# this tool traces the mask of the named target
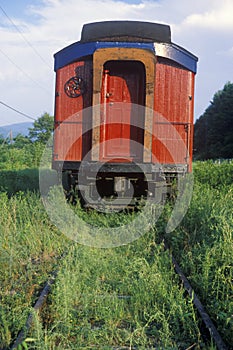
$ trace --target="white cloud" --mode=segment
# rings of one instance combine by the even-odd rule
[[[223,0],[221,1],[213,1],[212,5],[209,10],[203,13],[195,13],[188,16],[184,22],[185,23],[191,26],[196,26],[202,28],[209,28],[215,31],[226,31],[233,28],[233,15],[232,17],[233,9],[233,2],[230,0]]]
[[[170,24],[172,31],[172,40],[199,56],[198,71],[196,79],[196,106],[197,116],[203,113],[214,93],[223,87],[224,83],[232,78],[232,59],[233,51],[232,47],[233,29],[233,0],[197,0],[192,3],[186,0],[142,0],[140,4],[130,4],[123,1],[91,0],[44,0],[43,6],[34,6],[32,1],[32,5],[28,7],[28,14],[31,14],[31,19],[36,18],[34,22],[25,22],[20,16],[12,19],[27,40],[43,58],[43,61],[26,42],[6,18],[1,17],[4,26],[0,27],[0,55],[1,65],[0,84],[1,100],[28,114],[39,117],[45,111],[53,114],[54,85],[53,54],[62,48],[80,39],[82,24],[95,21],[120,19],[150,21]],[[16,123],[20,117],[0,106],[0,119],[6,123],[7,118]]]

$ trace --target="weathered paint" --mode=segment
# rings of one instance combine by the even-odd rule
[[[56,84],[54,156],[54,160],[61,161],[80,162],[89,151],[89,161],[108,161],[123,162],[138,161],[145,164],[188,164],[191,171],[193,127],[194,80],[197,58],[186,50],[172,43],[124,42],[118,41],[102,42],[77,42],[58,52],[55,56]],[[129,127],[129,123],[135,123],[131,118],[131,113],[128,107],[119,111],[113,107],[116,102],[120,102],[125,105],[135,103],[146,107],[142,123],[143,134],[136,128]],[[64,90],[64,84],[74,76],[80,77],[85,84],[85,93],[77,98],[68,97]],[[143,145],[143,149],[135,150],[132,154],[131,139]],[[87,107],[95,106],[93,112],[83,114]],[[143,72],[136,68],[138,63],[143,68]],[[108,121],[113,124],[106,125]],[[143,86],[142,90],[139,86]]]
[[[173,43],[170,44],[166,43],[154,43],[155,50],[155,54],[160,57],[168,59],[180,65],[184,68],[185,68],[194,73],[196,73],[197,67],[197,57],[192,54],[188,51],[181,47]]]
[[[92,60],[87,60],[85,61],[80,61],[73,63],[58,70],[56,76],[55,123],[54,152],[55,160],[78,161],[82,160],[82,157],[90,150],[91,144],[91,132],[85,134],[85,130],[90,129],[91,117],[87,110],[84,117],[83,111],[92,104]],[[85,84],[85,93],[77,98],[71,98],[67,96],[64,90],[64,84],[72,77],[76,75],[76,74],[84,80]]]
[[[115,48],[109,49],[97,50],[93,56],[93,105],[100,105],[101,101],[102,77],[104,64],[109,61],[113,60],[130,61],[138,61],[144,64],[145,70],[145,106],[148,107],[147,110],[153,109],[154,101],[154,87],[155,65],[156,59],[154,55],[150,51],[144,50],[124,48]],[[100,126],[100,111],[96,110],[93,119],[93,125],[92,150],[92,160],[96,161],[99,160],[99,153],[100,131],[99,124]],[[144,136],[144,142],[151,148],[151,141],[152,129],[148,129],[152,127],[150,119],[150,115],[146,112],[145,119],[145,123],[147,130],[151,130],[151,132],[146,132]],[[148,156],[145,152],[144,157],[144,161],[149,161],[149,159],[145,159]]]
[[[111,20],[112,21],[104,21],[84,24],[81,35],[81,42],[89,42],[93,41],[98,42],[106,41],[117,42],[156,42],[171,43],[171,33],[170,26],[165,24],[151,22],[119,20],[115,21]]]
[[[170,59],[195,73],[196,73],[197,63],[197,57],[192,54],[188,51],[178,46],[173,43],[157,43],[149,42],[151,43],[143,42],[124,42],[118,41],[112,42],[108,41],[104,42],[82,42],[78,41],[61,50],[54,55],[55,61],[54,67],[55,71],[69,64],[82,58],[87,56],[91,56],[98,50],[110,48],[122,48],[135,49],[146,50],[150,51],[155,55],[166,58]]]
[[[99,157],[100,161],[111,161],[116,162],[120,160],[125,162],[128,161],[142,161],[142,147],[137,147],[138,143],[143,145],[144,112],[141,116],[140,111],[133,105],[144,105],[145,101],[145,76],[144,65],[138,61],[107,61],[104,66],[104,72],[102,81],[101,96],[101,115],[100,138],[100,153]]]
[[[150,51],[155,55],[155,50],[154,43],[123,42],[93,42],[83,43],[79,41],[68,46],[58,52],[54,55],[55,61],[54,70],[57,71],[58,69],[63,67],[86,56],[92,56],[97,50],[117,48],[122,49],[133,49],[146,50]]]
[[[153,160],[163,164],[165,163],[169,164],[173,163],[178,164],[188,163],[191,168],[193,121],[194,80],[194,73],[172,64],[168,60],[159,59],[156,66],[155,89],[155,105],[154,103],[155,116],[153,124],[153,141],[152,146]]]

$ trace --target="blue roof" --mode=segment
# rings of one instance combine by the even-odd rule
[[[55,71],[71,63],[76,61],[85,56],[92,55],[97,49],[104,48],[122,47],[127,48],[132,48],[150,50],[156,55],[170,59],[178,63],[188,69],[196,73],[196,69],[197,57],[193,55],[189,52],[182,48],[174,44],[152,43],[153,42],[148,43],[144,42],[141,43],[133,42],[83,42],[85,43],[79,41],[66,47],[54,55],[55,59],[55,65],[54,67]]]
[[[173,43],[172,44],[160,43],[156,43],[154,44],[155,48],[155,52],[157,56],[163,57],[171,60],[177,63],[191,71],[195,73],[196,73],[197,68],[197,64],[198,58],[188,51],[181,47]]]

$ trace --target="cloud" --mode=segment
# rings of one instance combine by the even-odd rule
[[[1,100],[28,114],[38,117],[46,111],[53,114],[54,96],[54,85],[53,58],[54,53],[74,42],[80,40],[81,30],[84,23],[106,20],[139,20],[171,24],[172,40],[199,56],[198,71],[196,79],[196,98],[195,103],[197,116],[203,113],[214,93],[223,87],[224,83],[230,79],[232,74],[232,56],[233,18],[231,18],[233,4],[232,0],[197,0],[191,3],[186,0],[147,0],[137,1],[133,4],[122,1],[104,0],[43,0],[40,5],[35,6],[32,0],[32,4],[27,7],[27,17],[16,16],[12,19],[23,35],[20,35],[6,17],[1,14],[0,36],[1,40],[0,53],[1,66],[0,81]],[[21,117],[16,115],[0,106],[0,123],[11,121],[17,122]]]
[[[222,1],[213,1],[211,6],[207,12],[201,13],[195,13],[190,15],[185,19],[184,23],[190,26],[193,26],[201,28],[208,28],[214,31],[226,31],[233,29],[233,19],[232,15],[233,11],[233,2],[230,0],[224,0]]]

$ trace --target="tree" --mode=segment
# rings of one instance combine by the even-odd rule
[[[45,113],[33,123],[33,128],[29,128],[29,139],[34,142],[40,142],[45,144],[49,139],[53,130],[53,117],[48,114],[49,113]]]
[[[31,141],[28,136],[25,136],[19,133],[15,138],[14,136],[14,147],[18,148],[22,148],[26,145],[31,143]]]
[[[194,131],[194,148],[195,152],[194,154],[197,159],[205,159],[228,158],[233,158],[233,83],[227,82],[223,89],[214,94],[213,100],[200,118],[196,121]]]

